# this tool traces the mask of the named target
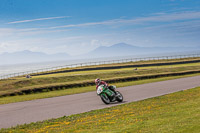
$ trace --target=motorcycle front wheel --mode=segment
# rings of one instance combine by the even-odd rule
[[[109,104],[110,102],[110,100],[106,94],[101,94],[100,96],[102,100],[105,104]]]

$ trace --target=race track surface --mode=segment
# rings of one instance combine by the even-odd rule
[[[105,105],[97,95],[95,91],[86,93],[70,95],[63,96],[36,100],[23,102],[0,105],[0,128],[6,128],[22,124],[45,120],[53,118],[56,118],[64,116],[86,112],[93,110],[105,108],[118,105],[120,104],[116,104]],[[196,77],[191,77],[178,79],[159,82],[145,84],[125,87],[120,88],[116,89],[122,93],[124,97],[124,102],[122,104],[154,97],[171,93],[192,88],[200,86],[200,76],[194,76]]]

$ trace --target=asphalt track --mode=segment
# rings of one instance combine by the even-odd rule
[[[6,128],[22,124],[28,123],[45,120],[53,118],[56,118],[64,116],[86,112],[93,110],[105,108],[113,106],[120,105],[115,103],[116,104],[105,105],[100,99],[95,92],[89,92],[87,93],[69,95],[51,98],[42,99],[30,101],[22,102],[0,105],[0,128]],[[190,77],[171,80],[159,82],[145,84],[125,87],[120,88],[116,89],[122,93],[124,97],[124,102],[120,104],[122,104],[154,97],[171,93],[192,88],[200,86],[200,76],[196,76],[194,77]]]

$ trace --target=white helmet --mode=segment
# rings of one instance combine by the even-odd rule
[[[98,85],[99,85],[101,81],[98,77],[96,80],[95,78],[95,84]]]

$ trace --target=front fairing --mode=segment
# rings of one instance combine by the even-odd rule
[[[99,95],[104,91],[102,90],[106,90],[105,89],[104,85],[100,85],[97,89],[97,94]]]
[[[107,94],[107,96],[112,97],[116,94],[115,93],[109,89],[104,85],[100,85],[97,89],[97,95],[103,94],[101,93]]]

